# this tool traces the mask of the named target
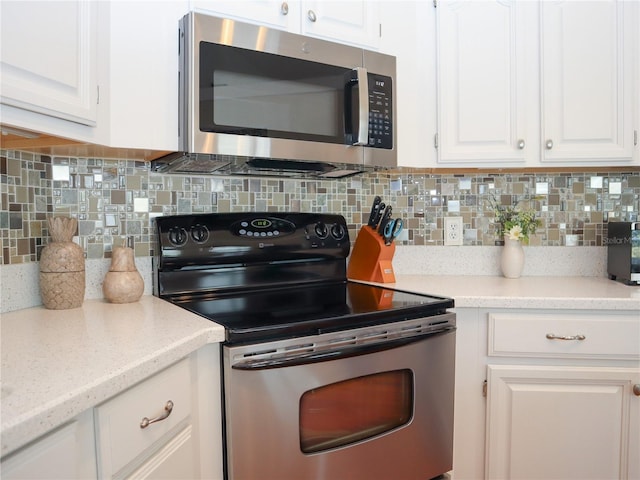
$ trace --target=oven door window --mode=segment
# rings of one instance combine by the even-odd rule
[[[267,53],[211,43],[201,42],[200,47],[200,114],[199,125],[201,131],[341,144],[345,144],[345,76],[351,75],[351,69],[344,68]]]
[[[302,395],[300,402],[300,447],[303,453],[313,453],[335,448],[364,440],[392,430],[409,423],[413,415],[414,383],[412,372],[409,368],[359,377],[309,390]]]

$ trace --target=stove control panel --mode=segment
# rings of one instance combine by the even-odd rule
[[[184,246],[190,239],[199,244],[202,244],[206,242],[209,236],[209,229],[204,225],[197,224],[190,227],[188,232],[185,227],[177,226],[171,227],[168,232],[168,242],[174,246]]]
[[[324,240],[325,239],[331,239],[339,241],[344,239],[347,231],[344,225],[340,223],[327,224],[321,221],[316,223],[313,227],[312,231],[318,239]]]
[[[182,215],[159,217],[155,219],[158,237],[157,260],[162,267],[179,268],[206,265],[221,265],[235,263],[248,264],[318,258],[326,259],[337,258],[346,259],[350,249],[348,230],[344,216],[319,213],[253,212]]]
[[[230,228],[231,232],[241,237],[268,238],[280,237],[294,233],[296,229],[296,225],[288,220],[279,218],[265,216],[256,218],[244,219],[234,223]]]

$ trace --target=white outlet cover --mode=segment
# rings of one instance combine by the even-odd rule
[[[449,246],[459,246],[463,245],[463,221],[462,217],[444,217],[444,245]]]

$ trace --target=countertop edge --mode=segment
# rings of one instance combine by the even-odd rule
[[[541,309],[635,311],[640,313],[640,287],[622,285],[605,278],[595,277],[525,277],[515,280],[498,277],[476,276],[450,276],[396,275],[396,282],[379,285],[394,289],[454,298],[456,308]],[[186,315],[195,322],[186,332],[155,351],[143,355],[113,371],[106,372],[101,376],[22,414],[10,418],[2,417],[1,456],[12,453],[45,434],[65,424],[84,411],[97,406],[208,344],[224,342],[224,328],[197,315],[180,309],[181,315]],[[161,300],[156,297],[147,297],[142,304],[149,305]]]
[[[501,277],[479,276],[434,276],[401,274],[395,276],[395,283],[377,284],[390,288],[418,293],[436,295],[453,298],[457,308],[490,308],[584,310],[640,311],[640,286],[630,286],[602,277],[522,277],[518,279],[508,279]]]
[[[208,344],[224,342],[224,328],[216,323],[203,320],[202,327],[190,334],[182,337],[152,354],[141,357],[135,361],[100,377],[63,396],[59,396],[44,404],[21,415],[9,419],[2,417],[1,446],[1,457],[5,456],[13,453],[44,435],[66,424],[79,414],[102,403],[107,400],[114,397],[147,378],[157,373]],[[199,319],[196,314],[187,313]]]

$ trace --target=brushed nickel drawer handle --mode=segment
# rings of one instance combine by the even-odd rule
[[[140,428],[143,429],[153,423],[161,421],[167,418],[171,414],[174,404],[170,399],[165,405],[164,409],[164,413],[157,417],[152,419],[145,417],[141,420],[140,424]]]
[[[552,333],[548,333],[547,335],[546,333],[546,338],[552,340],[577,340],[581,341],[586,339],[586,336],[579,334],[578,335],[564,336],[556,335]]]

